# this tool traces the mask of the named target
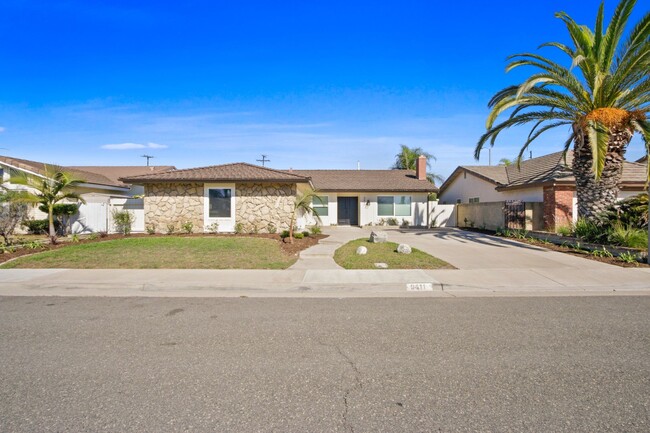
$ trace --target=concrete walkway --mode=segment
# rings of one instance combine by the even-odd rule
[[[78,270],[53,269],[31,270],[12,269],[0,270],[0,295],[69,296],[139,296],[214,297],[237,296],[298,297],[352,297],[435,296],[439,297],[462,296],[555,296],[578,295],[650,295],[650,268],[623,268],[551,251],[501,238],[453,229],[421,230],[388,229],[389,241],[406,243],[447,261],[459,269],[451,270],[345,270],[336,265],[332,257],[337,248],[350,240],[369,236],[371,228],[352,228],[336,227],[325,230],[330,236],[320,244],[303,251],[295,265],[287,270]]]

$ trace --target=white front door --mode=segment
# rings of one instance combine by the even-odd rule
[[[235,184],[204,184],[204,225],[206,231],[212,231],[213,224],[218,224],[218,232],[234,232],[236,223],[235,218]]]

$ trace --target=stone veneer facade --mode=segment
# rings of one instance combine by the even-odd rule
[[[278,232],[289,228],[296,194],[296,184],[255,184],[237,184],[235,193],[236,207],[236,223],[241,223],[244,232],[256,232],[265,233],[272,224]]]
[[[144,208],[145,218],[145,225],[147,229],[152,228],[158,233],[167,233],[169,225],[174,225],[176,231],[181,230],[181,225],[188,221],[193,223],[195,232],[202,232],[204,228],[204,183],[166,183],[162,184],[145,184]],[[295,184],[235,184],[235,223],[241,223],[243,232],[249,233],[254,232],[264,233],[269,231],[269,227],[274,227],[278,231],[288,229],[297,189]]]
[[[204,220],[204,188],[202,183],[166,183],[162,184],[145,184],[144,208],[145,220],[145,226],[148,231],[151,227],[158,233],[168,233],[168,225],[174,224],[176,232],[181,230],[181,225],[188,221],[193,223],[195,232],[203,232]]]

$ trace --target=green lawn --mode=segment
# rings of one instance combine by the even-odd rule
[[[20,258],[0,266],[0,268],[62,268],[85,269],[153,269],[157,268],[178,269],[284,269],[292,265],[297,260],[282,251],[278,242],[270,239],[237,237],[138,237],[84,244],[71,245],[56,250],[44,252]]]
[[[353,240],[336,250],[334,258],[337,264],[346,269],[376,269],[374,263],[386,263],[389,269],[437,269],[444,268],[453,269],[453,266],[439,259],[419,250],[412,248],[412,254],[403,254],[397,253],[398,244],[393,242],[377,243],[370,243],[367,238]],[[357,255],[356,251],[359,246],[365,246],[368,250],[367,255]]]

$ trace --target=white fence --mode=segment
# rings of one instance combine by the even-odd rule
[[[456,215],[457,207],[455,204],[440,204],[436,201],[429,202],[429,221],[432,227],[456,227],[457,219]]]
[[[127,210],[134,214],[135,221],[132,227],[132,233],[145,232],[144,211],[143,199],[110,198],[108,202],[104,201],[98,202],[88,202],[80,206],[78,214],[72,225],[72,233],[85,234],[96,232],[114,232],[115,230],[112,215],[113,211],[118,211]]]

